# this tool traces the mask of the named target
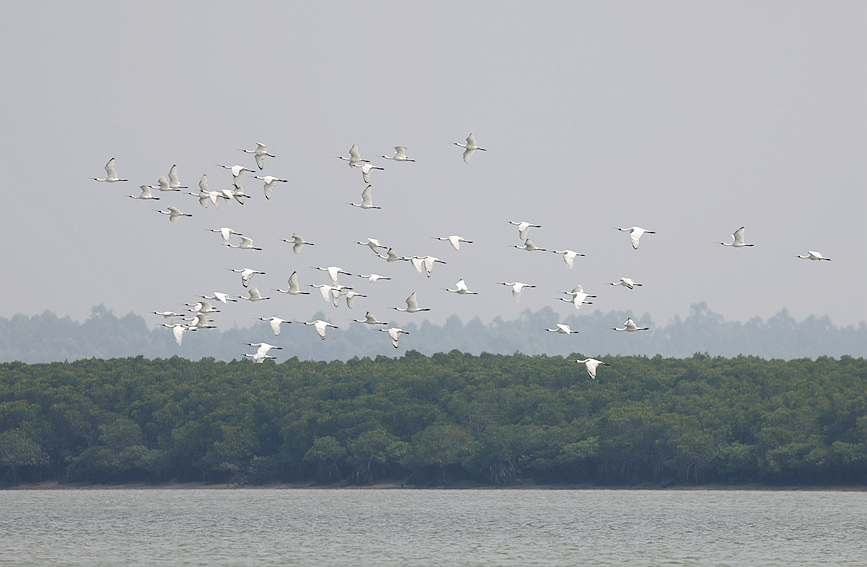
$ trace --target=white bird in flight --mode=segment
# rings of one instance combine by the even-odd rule
[[[641,286],[644,284],[634,282],[632,278],[621,277],[619,282],[610,282],[610,285],[626,287],[633,290],[635,286]]]
[[[178,317],[182,317],[184,315],[171,311],[167,311],[159,312],[155,311],[152,313],[162,316],[167,319]]]
[[[628,318],[624,324],[623,328],[614,327],[612,330],[626,332],[633,332],[638,331],[649,330],[649,327],[638,327],[632,319]]]
[[[652,231],[641,228],[641,227],[634,226],[626,228],[614,227],[618,230],[622,232],[628,232],[630,235],[632,246],[636,251],[639,246],[639,240],[643,234],[655,234],[655,231]]]
[[[257,274],[265,274],[265,272],[259,271],[254,269],[246,268],[241,269],[229,269],[235,272],[241,274],[242,284],[244,287],[248,287],[249,282],[252,277]]]
[[[389,328],[387,329],[377,329],[381,332],[387,332],[391,340],[392,345],[394,348],[398,348],[399,344],[398,345],[399,334],[408,334],[410,333],[399,328]]]
[[[293,322],[274,316],[270,316],[268,317],[259,317],[260,320],[269,322],[271,328],[275,336],[279,336],[281,329],[281,324],[285,323],[289,324]]]
[[[191,217],[192,215],[181,212],[180,210],[173,206],[169,206],[166,211],[160,210],[155,211],[164,215],[168,215],[171,222],[177,222],[178,219],[182,217]]]
[[[378,249],[381,248],[387,249],[388,247],[381,244],[379,240],[374,238],[368,238],[364,241],[357,241],[357,244],[360,245],[368,246],[375,254],[379,255]]]
[[[178,346],[182,346],[182,342],[184,333],[188,331],[195,330],[195,328],[192,328],[185,324],[165,324],[165,323],[161,325],[168,328],[171,328],[176,342]]]
[[[586,301],[587,297],[597,298],[595,295],[590,295],[584,292],[582,286],[578,285],[570,291],[564,293],[570,296],[569,299],[563,298],[559,298],[560,300],[574,304],[576,309],[580,309],[581,305],[586,304],[592,304],[592,302]]]
[[[452,293],[461,294],[477,294],[477,292],[471,291],[468,288],[464,280],[465,279],[460,279],[456,284],[456,289],[445,288],[445,290]]]
[[[410,258],[397,255],[390,247],[385,254],[379,254],[378,256],[383,259],[384,259],[388,262],[402,261],[406,261],[410,260]]]
[[[555,328],[551,329],[544,329],[549,332],[553,332],[563,334],[567,334],[578,333],[578,331],[571,330],[570,326],[566,324],[562,324],[558,323]]]
[[[252,354],[248,353],[245,353],[244,356],[252,359],[254,363],[263,363],[267,359],[276,359],[272,356],[267,354],[261,354],[256,353]]]
[[[573,269],[574,259],[578,256],[585,256],[585,254],[566,249],[567,250],[555,250],[551,252],[563,255],[564,261],[569,269]]]
[[[572,360],[573,362],[585,364],[586,369],[588,374],[592,379],[596,379],[597,367],[601,365],[610,366],[610,364],[604,362],[596,359],[590,358],[582,359]]]
[[[524,242],[524,246],[514,245],[513,246],[518,249],[528,251],[547,251],[546,249],[540,248],[535,245],[528,237]]]
[[[332,285],[337,286],[338,284],[338,277],[340,274],[347,275],[352,275],[351,273],[347,272],[341,268],[336,266],[330,266],[328,267],[313,267],[315,269],[328,272],[329,275],[332,281]]]
[[[124,179],[119,179],[115,166],[115,158],[111,158],[105,165],[106,177],[104,178],[90,178],[100,182],[106,182],[110,183],[117,182],[125,182],[130,180]]]
[[[220,301],[225,304],[229,302],[237,302],[237,300],[231,297],[229,294],[215,291],[212,296],[202,296],[203,299]]]
[[[235,235],[242,236],[242,233],[236,232],[232,228],[226,227],[220,227],[222,228],[208,229],[212,232],[216,232],[221,234],[222,238],[222,242],[225,246],[230,244],[230,236]]]
[[[252,302],[266,300],[271,299],[268,297],[262,297],[260,293],[256,287],[249,288],[249,296],[240,296],[240,300],[241,299],[247,300]]]
[[[741,227],[733,233],[733,241],[730,243],[720,242],[718,243],[724,246],[728,246],[737,248],[750,246],[754,246],[754,244],[749,244],[745,243],[744,236],[745,227]]]
[[[340,290],[341,290],[343,286],[339,286],[324,284],[310,284],[311,287],[314,287],[319,289],[322,296],[325,301],[332,304],[336,307],[339,305]]]
[[[372,273],[370,274],[357,274],[357,276],[363,278],[368,279],[369,282],[374,283],[380,280],[391,280],[391,278]]]
[[[446,262],[432,256],[418,256],[410,258],[411,263],[419,273],[425,272],[428,278],[431,276],[432,270],[435,263],[441,263],[446,264]]]
[[[140,188],[141,192],[139,196],[133,195],[129,195],[129,197],[134,199],[151,200],[159,200],[158,197],[153,196],[150,186],[146,185],[141,185]]]
[[[190,307],[189,311],[199,313],[215,313],[220,311],[213,307],[209,301],[201,301],[194,303],[188,303],[184,305]]]
[[[362,172],[363,182],[370,184],[370,173],[374,170],[384,170],[384,167],[375,166],[369,163],[365,163],[359,166]]]
[[[473,243],[473,241],[467,240],[461,236],[455,235],[440,237],[431,237],[441,241],[448,241],[451,245],[456,251],[460,251],[460,243]]]
[[[345,293],[345,297],[346,303],[348,308],[353,308],[354,301],[359,297],[367,297],[366,295],[353,291],[349,291]]]
[[[265,157],[277,157],[267,152],[267,146],[261,142],[257,142],[257,148],[253,150],[239,149],[239,151],[250,154],[254,154],[255,160],[259,170],[263,170],[264,160]]]
[[[387,322],[379,321],[376,318],[376,317],[369,312],[367,312],[364,319],[354,319],[353,321],[355,322],[372,325],[387,325]]]
[[[288,281],[288,289],[284,290],[280,289],[274,289],[281,293],[285,293],[291,295],[295,295],[310,294],[310,292],[302,291],[299,286],[297,272],[293,270],[293,273],[289,276]]]
[[[298,255],[304,245],[314,245],[313,243],[305,241],[302,237],[294,233],[293,234],[291,239],[283,239],[284,242],[291,243],[293,244],[293,252]]]
[[[500,285],[508,286],[512,288],[512,295],[515,301],[518,302],[520,301],[521,293],[524,288],[533,288],[537,286],[533,285],[527,284],[520,282],[499,282]]]
[[[414,313],[425,311],[430,311],[430,308],[419,308],[418,306],[416,294],[414,291],[406,300],[407,308],[393,307],[391,308],[401,312]]]
[[[254,176],[255,179],[264,180],[264,194],[266,199],[270,200],[272,196],[275,185],[279,182],[288,182],[288,180],[283,179],[272,176]]]
[[[541,228],[541,225],[533,224],[528,222],[520,221],[509,221],[509,223],[518,227],[519,233],[519,238],[526,241],[528,232],[530,228]]]
[[[823,256],[820,252],[814,251],[808,251],[808,255],[797,255],[797,257],[801,259],[816,260],[823,260],[830,261],[831,259]]]
[[[255,173],[255,171],[240,165],[234,165],[232,166],[217,164],[218,166],[231,171],[235,182],[241,177],[244,172],[248,172]]]
[[[259,343],[247,343],[249,346],[258,347],[256,355],[258,356],[262,356],[266,355],[269,351],[273,349],[282,350],[282,347],[277,346],[273,345],[263,342]]]
[[[479,147],[473,133],[469,133],[464,144],[456,142],[453,144],[459,147],[465,148],[465,151],[463,153],[463,162],[468,163],[471,156],[476,150],[483,151],[488,151],[484,148]]]
[[[253,241],[250,237],[242,236],[240,238],[240,243],[235,245],[228,243],[225,245],[231,248],[246,249],[253,250],[257,250],[261,251],[263,249],[253,246]]]
[[[158,184],[155,186],[153,185],[149,186],[151,189],[156,190],[163,192],[180,191],[180,189],[171,187],[168,180],[164,177],[160,176],[158,180]]]
[[[357,167],[359,163],[365,163],[369,161],[362,159],[358,150],[357,145],[353,145],[349,150],[350,157],[337,156],[342,160],[347,161],[350,167]]]
[[[303,323],[306,325],[312,325],[315,327],[316,331],[322,340],[325,340],[325,332],[328,327],[335,328],[339,328],[339,327],[328,322],[321,320],[317,320],[313,321],[307,321]]]
[[[397,161],[411,162],[415,162],[415,160],[407,158],[406,153],[406,147],[400,146],[395,146],[395,156],[390,156],[382,155],[383,158],[392,160]]]
[[[169,185],[172,190],[178,190],[188,188],[188,187],[180,185],[179,177],[177,171],[177,165],[173,165],[170,169],[169,174]]]
[[[382,207],[374,206],[372,202],[372,194],[371,189],[372,185],[368,185],[364,190],[361,195],[362,199],[362,203],[347,203],[353,206],[363,209],[380,209]]]

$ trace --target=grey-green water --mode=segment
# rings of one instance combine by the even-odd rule
[[[403,566],[473,565],[497,566],[608,565],[867,565],[867,493],[823,491],[464,490],[218,490],[148,489],[128,490],[0,491],[0,565],[79,566],[159,565],[350,565]]]

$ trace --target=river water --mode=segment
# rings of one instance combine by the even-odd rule
[[[538,490],[165,489],[0,491],[0,565],[69,566],[175,565],[228,566],[288,565],[335,566],[444,566],[706,565],[720,566],[867,565],[867,492],[826,491],[578,490]]]

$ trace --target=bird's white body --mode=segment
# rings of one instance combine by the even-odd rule
[[[353,291],[349,291],[344,294],[346,302],[348,308],[353,308],[355,300],[359,297],[367,297],[366,295]]]
[[[292,238],[290,239],[283,239],[285,242],[293,244],[293,252],[298,255],[304,245],[314,245],[313,243],[305,241],[302,237],[298,235],[293,233]]]
[[[210,302],[205,300],[194,303],[184,304],[190,307],[189,311],[199,313],[205,313],[220,312],[212,306]]]
[[[557,323],[554,329],[544,329],[549,332],[553,332],[561,334],[570,334],[579,332],[577,331],[572,331],[569,325]]]
[[[597,367],[603,365],[610,366],[610,364],[604,362],[593,358],[584,359],[574,360],[574,362],[579,363],[583,363],[585,366],[588,374],[592,379],[596,379]]]
[[[266,198],[270,200],[273,194],[273,190],[277,182],[288,182],[288,180],[282,179],[272,176],[254,176],[254,178],[264,181],[264,194]]]
[[[387,332],[391,340],[392,346],[397,349],[399,345],[398,341],[400,334],[409,334],[408,332],[403,330],[399,328],[390,328],[386,329],[378,329],[382,332]]]
[[[584,253],[579,253],[571,250],[565,249],[567,250],[554,250],[553,253],[563,255],[564,262],[570,270],[573,269],[574,259],[578,256],[584,256]]]
[[[340,274],[347,275],[353,275],[341,268],[336,266],[331,266],[327,267],[316,267],[315,269],[328,272],[332,282],[333,287],[338,285],[338,277]]]
[[[267,354],[261,354],[255,353],[253,354],[245,353],[244,356],[252,359],[254,363],[263,363],[267,359],[276,359],[272,356]]]
[[[219,167],[230,170],[232,173],[235,182],[237,182],[238,178],[242,176],[244,172],[248,172],[255,173],[255,171],[240,165],[226,166],[228,165],[219,165]]]
[[[255,356],[259,356],[264,357],[270,350],[275,349],[280,350],[283,348],[281,347],[262,342],[260,343],[246,343],[250,346],[257,347],[257,352]]]
[[[221,301],[222,303],[226,304],[229,302],[237,302],[237,300],[233,298],[228,294],[221,292],[214,291],[212,296],[202,296],[204,299]]]
[[[153,313],[157,315],[159,315],[167,319],[178,317],[182,317],[182,314],[177,313],[172,311],[166,311],[160,312],[154,311]]]
[[[569,296],[569,298],[559,298],[560,300],[574,304],[576,309],[580,309],[581,305],[586,304],[592,304],[592,302],[586,301],[587,297],[595,298],[595,295],[590,295],[583,291],[582,285],[578,285],[569,292],[562,292]]]
[[[731,243],[720,242],[721,245],[726,246],[738,248],[743,247],[755,246],[753,244],[749,244],[745,243],[744,235],[745,227],[741,227],[733,233],[733,239]]]
[[[384,255],[380,254],[379,257],[384,259],[389,262],[401,261],[405,261],[410,260],[410,258],[397,255],[390,247]]]
[[[429,311],[429,308],[419,308],[417,301],[416,293],[414,291],[406,300],[407,308],[393,307],[391,308],[401,312],[414,313],[425,311]]]
[[[453,144],[459,147],[465,148],[465,151],[463,153],[463,161],[467,164],[475,151],[488,151],[484,148],[479,147],[473,133],[470,133],[466,139],[466,143],[460,143],[456,142]]]
[[[530,228],[541,228],[541,225],[533,224],[528,222],[522,221],[509,221],[509,223],[518,227],[519,233],[519,238],[522,240],[526,240]]]
[[[473,241],[467,240],[461,236],[455,235],[440,237],[432,237],[441,241],[448,241],[451,245],[456,251],[460,251],[460,243],[473,243]]]
[[[362,159],[358,150],[357,145],[353,145],[349,150],[350,157],[346,157],[338,156],[341,160],[347,161],[350,167],[357,167],[359,163],[364,163],[368,161]]]
[[[617,227],[616,229],[623,232],[629,232],[632,246],[636,251],[639,246],[639,240],[643,234],[655,234],[655,231],[651,231],[637,226],[622,228]]]
[[[140,188],[141,192],[139,196],[131,195],[129,197],[134,199],[151,200],[159,200],[158,197],[153,196],[150,186],[146,185],[141,185]]]
[[[253,302],[258,301],[267,300],[271,298],[266,297],[262,297],[260,293],[256,287],[249,288],[249,296],[240,296],[240,299],[242,299]]]
[[[326,321],[320,320],[316,320],[314,321],[308,321],[303,323],[306,325],[313,325],[321,339],[325,341],[325,332],[328,327],[335,328],[340,328]]]
[[[275,291],[291,295],[306,295],[310,292],[302,291],[299,286],[297,272],[293,270],[293,272],[288,279],[288,289],[284,290],[280,289],[275,289]]]
[[[244,287],[248,287],[248,285],[252,277],[257,274],[265,274],[265,272],[259,271],[254,269],[246,268],[241,269],[230,269],[233,271],[241,274],[242,284]]]
[[[242,149],[238,150],[247,153],[254,154],[254,157],[259,170],[262,170],[264,165],[264,157],[276,157],[268,152],[267,146],[261,142],[257,142],[257,148],[253,150]]]
[[[192,215],[181,212],[180,210],[173,206],[169,206],[166,211],[161,210],[155,211],[161,214],[169,216],[169,220],[172,222],[177,222],[178,219],[182,217],[191,217]]]
[[[641,286],[644,284],[636,283],[632,278],[622,277],[618,282],[610,282],[610,285],[627,287],[629,289],[634,289],[635,286]]]
[[[391,278],[372,273],[370,274],[356,274],[360,277],[367,279],[370,283],[374,283],[380,280],[390,280]]]
[[[222,240],[222,244],[226,245],[230,245],[230,237],[233,235],[242,236],[242,234],[233,230],[232,228],[226,227],[223,227],[215,229],[210,229],[211,232],[216,232],[221,234]]]
[[[180,184],[179,178],[177,170],[177,165],[173,165],[170,169],[169,174],[169,185],[170,189],[178,191],[181,189],[189,188]]]
[[[270,316],[268,317],[259,317],[260,320],[269,322],[271,328],[275,336],[279,336],[281,329],[281,325],[284,323],[291,323],[291,321],[285,320],[281,318],[274,316]]]
[[[441,263],[445,264],[446,262],[432,256],[418,256],[410,258],[411,263],[419,273],[425,272],[428,278],[431,276],[432,270],[435,263]]]
[[[190,328],[187,324],[165,324],[165,323],[161,325],[168,328],[171,328],[176,342],[178,346],[182,346],[182,342],[184,333],[191,330],[195,330],[194,328]]]
[[[375,254],[379,255],[378,249],[383,248],[387,248],[387,246],[382,245],[378,239],[370,238],[365,241],[357,241],[357,244],[360,245],[368,246]]]
[[[465,279],[461,279],[455,284],[457,289],[452,289],[446,288],[446,291],[453,293],[460,294],[476,294],[478,292],[470,291],[464,280]]]
[[[354,319],[353,321],[355,322],[372,325],[387,325],[387,322],[379,321],[369,312],[367,312],[364,319]]]
[[[125,179],[119,179],[115,166],[115,158],[111,158],[105,165],[106,177],[104,178],[90,178],[100,182],[106,182],[110,183],[119,182],[125,182],[129,180]]]
[[[257,250],[261,251],[263,249],[253,246],[253,241],[250,237],[242,236],[240,238],[240,243],[235,245],[226,242],[226,246],[233,248],[252,250]]]
[[[400,146],[395,146],[395,156],[389,156],[383,155],[382,157],[386,159],[394,160],[395,161],[414,162],[415,160],[407,158],[406,153],[406,147]]]
[[[512,288],[512,295],[515,302],[520,302],[521,293],[524,288],[533,288],[537,286],[520,282],[519,282],[499,282],[500,285],[508,286]]]
[[[363,209],[380,209],[382,207],[374,206],[372,200],[372,192],[371,190],[372,186],[368,185],[363,191],[361,195],[362,201],[361,203],[348,203],[351,205]]]
[[[365,163],[359,166],[362,172],[363,182],[370,184],[370,173],[374,170],[384,170],[384,167],[375,166],[369,163]]]
[[[628,318],[624,324],[624,327],[620,328],[616,327],[611,329],[616,331],[627,332],[632,332],[645,330],[649,330],[649,327],[638,327],[631,318]]]
[[[547,251],[546,249],[540,248],[535,245],[528,237],[525,241],[523,246],[515,245],[514,247],[521,250],[530,251]]]
[[[823,256],[820,252],[814,251],[808,251],[808,255],[798,255],[797,257],[801,259],[816,260],[823,260],[830,261],[830,259]]]

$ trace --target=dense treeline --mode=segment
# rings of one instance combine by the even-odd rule
[[[639,316],[623,311],[576,310],[566,303],[556,312],[548,306],[536,312],[526,311],[516,320],[507,321],[497,318],[485,325],[477,317],[465,323],[453,315],[442,326],[425,322],[401,326],[412,334],[401,339],[401,351],[411,349],[430,355],[455,349],[471,353],[567,355],[574,350],[606,354],[687,357],[696,352],[707,352],[714,356],[752,355],[767,358],[791,359],[821,356],[867,356],[867,324],[836,328],[827,317],[810,317],[798,323],[785,310],[764,321],[756,317],[744,323],[728,321],[701,303],[692,306],[686,319],[676,318],[665,325],[656,325],[648,315]],[[96,306],[88,319],[82,323],[47,312],[30,318],[19,314],[10,319],[0,318],[0,361],[49,362],[90,358],[118,358],[142,355],[148,358],[168,358],[175,355],[194,360],[207,357],[228,361],[243,358],[247,343],[264,341],[285,347],[279,354],[317,360],[348,360],[356,356],[395,355],[387,336],[349,319],[363,315],[363,311],[335,318],[336,311],[316,314],[312,317],[333,321],[342,328],[329,330],[328,340],[322,342],[312,328],[301,325],[285,325],[280,336],[275,338],[268,324],[257,320],[248,327],[223,327],[185,334],[182,346],[177,346],[170,330],[162,327],[150,328],[143,318],[131,313],[119,318],[102,306]],[[639,325],[652,329],[641,333],[616,333],[610,327],[619,326],[631,315]],[[580,333],[567,338],[542,331],[558,322],[566,323]],[[164,322],[162,317],[150,316],[150,321]]]
[[[867,365],[862,358],[775,360],[741,357],[729,359],[698,355],[685,359],[609,356],[596,381],[588,378],[583,366],[559,357],[450,353],[427,357],[413,350],[400,358],[352,359],[346,362],[264,362],[135,358],[27,365],[19,362],[0,364],[0,478],[4,484],[42,480],[99,483],[182,481],[265,483],[272,482],[369,483],[388,478],[423,486],[467,479],[501,486],[526,479],[541,483],[646,484],[740,483],[863,484],[867,479]]]

